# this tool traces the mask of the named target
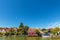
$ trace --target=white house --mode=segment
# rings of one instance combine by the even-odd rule
[[[3,28],[1,28],[0,31],[0,33],[6,33],[5,29]]]

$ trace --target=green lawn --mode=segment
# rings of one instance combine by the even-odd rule
[[[0,37],[0,40],[60,40],[60,38],[47,38],[35,37]]]

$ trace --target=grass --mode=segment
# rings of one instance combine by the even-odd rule
[[[47,38],[35,37],[20,37],[16,36],[18,37],[0,37],[0,40],[60,40],[60,38]]]

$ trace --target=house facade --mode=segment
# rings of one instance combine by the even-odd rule
[[[33,28],[29,28],[28,31],[28,36],[37,36],[36,32],[34,31],[37,30]]]
[[[6,33],[5,28],[0,28],[0,33]]]

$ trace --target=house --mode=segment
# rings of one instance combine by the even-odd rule
[[[5,28],[5,30],[7,33],[10,32],[11,28]]]
[[[28,32],[28,36],[37,36],[36,32],[34,31],[37,30],[33,28],[29,28],[27,34]]]
[[[4,28],[0,28],[0,33],[6,33],[5,29]]]
[[[46,34],[42,31],[40,30],[42,29],[38,29],[30,28],[28,30],[28,36],[40,36],[41,38],[42,34]],[[39,30],[40,33],[38,34],[37,35],[36,30]]]
[[[16,33],[18,30],[18,28],[13,28],[13,29]]]

